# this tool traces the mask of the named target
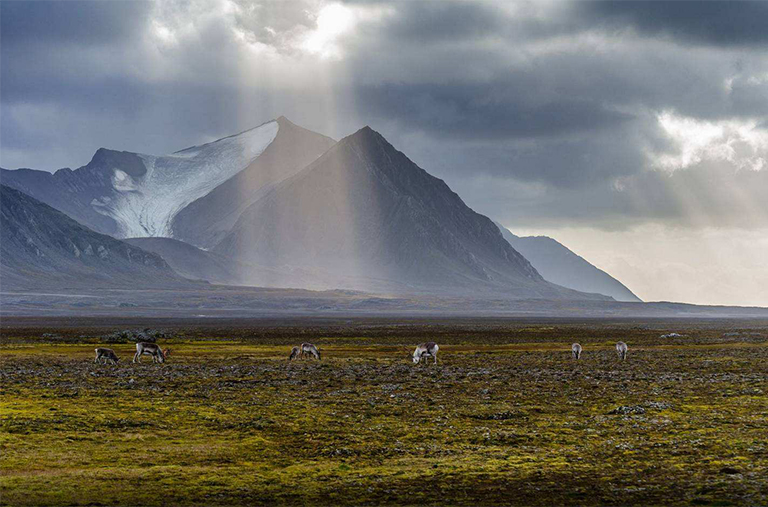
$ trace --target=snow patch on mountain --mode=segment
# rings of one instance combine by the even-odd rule
[[[267,148],[275,138],[279,127],[277,121],[271,121],[248,131],[200,146],[193,147],[165,156],[139,155],[146,168],[146,173],[135,178],[119,168],[113,168],[112,184],[116,194],[111,198],[103,198],[92,203],[99,213],[112,217],[118,224],[118,237],[172,237],[171,222],[175,215],[190,203],[203,196],[245,168]]]

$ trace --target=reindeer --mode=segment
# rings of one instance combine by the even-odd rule
[[[299,353],[298,357],[302,358],[308,355],[312,356],[318,360],[321,360],[321,356],[318,348],[314,344],[308,343],[302,343],[299,348]]]
[[[111,362],[111,364],[117,364],[119,359],[113,350],[108,348],[99,347],[95,349],[96,357],[94,362],[102,364],[102,359],[104,364],[108,363],[106,362]]]
[[[132,363],[140,362],[141,356],[145,354],[153,356],[153,363],[157,362],[164,363],[171,350],[169,349],[161,349],[156,343],[140,342],[136,344],[136,351]]]
[[[413,354],[412,359],[414,364],[420,363],[422,359],[425,359],[429,357],[434,357],[434,363],[437,364],[437,353],[439,349],[438,345],[434,342],[428,342],[418,345]]]
[[[580,356],[582,352],[582,346],[578,343],[574,343],[571,349],[573,358],[577,360],[580,359]]]
[[[621,341],[616,344],[616,351],[621,361],[626,360],[628,349],[628,348],[627,344]]]

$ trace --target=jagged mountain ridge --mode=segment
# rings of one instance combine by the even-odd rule
[[[2,224],[0,228],[0,279],[4,290],[15,289],[43,289],[48,290],[65,287],[113,287],[134,288],[157,287],[190,287],[194,286],[176,274],[161,257],[102,234],[90,230],[63,213],[21,192],[0,184],[0,201]]]
[[[76,170],[64,169],[53,174],[30,170],[2,171],[3,181],[32,194],[42,195],[49,203],[87,225],[116,236],[134,235],[175,236],[190,244],[140,240],[134,242],[160,254],[184,276],[218,283],[320,288],[343,287],[397,292],[451,287],[462,290],[496,290],[526,293],[536,297],[573,297],[551,287],[537,286],[539,274],[514,248],[507,252],[490,233],[485,218],[471,211],[444,182],[427,174],[368,127],[345,139],[344,150],[336,150],[335,169],[323,169],[324,176],[303,176],[325,164],[309,164],[333,147],[334,140],[302,128],[282,117],[247,131],[162,157],[100,149],[86,166]],[[280,205],[273,204],[273,194],[291,186],[296,178],[313,182]],[[260,243],[254,247],[228,247],[250,237]],[[208,249],[216,245],[218,254],[188,250],[191,244]],[[301,219],[295,220],[289,216],[293,212]]]
[[[593,265],[554,239],[546,236],[532,236],[522,237],[515,235],[503,226],[497,223],[505,239],[530,262],[545,279],[556,284],[576,290],[597,293],[612,297],[618,301],[631,302],[637,302],[641,301],[630,289],[609,274]]]
[[[335,140],[295,125],[282,115],[275,121],[279,126],[278,134],[262,153],[245,168],[210,192],[189,204],[174,217],[172,225],[173,237],[204,248],[211,248],[232,228],[242,212],[257,200],[273,185],[299,172],[335,144]]]
[[[393,287],[410,290],[455,291],[495,291],[522,298],[609,299],[603,296],[578,293],[546,282],[527,260],[510,246],[490,219],[474,212],[442,181],[420,168],[368,126],[340,141],[300,173],[278,185],[244,211],[232,229],[213,250],[241,261],[279,269],[296,267],[358,280],[345,288],[365,290]]]
[[[87,165],[75,170],[62,169],[54,173],[26,169],[1,171],[2,182],[62,211],[94,230],[120,238],[145,236],[164,237],[179,237],[193,243],[205,246],[233,224],[239,212],[253,201],[261,188],[285,179],[301,169],[334,143],[331,139],[298,127],[282,117],[243,132],[209,143],[184,149],[166,156],[155,156],[100,148]],[[192,209],[183,213],[190,204]],[[174,235],[174,227],[180,232]]]

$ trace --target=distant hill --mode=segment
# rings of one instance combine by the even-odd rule
[[[449,293],[498,292],[512,298],[610,299],[604,296],[577,292],[549,283],[506,241],[491,220],[473,211],[443,182],[420,168],[373,130],[366,127],[340,141],[297,175],[277,185],[243,212],[232,229],[212,251],[243,262],[279,269],[300,268],[315,273],[329,275],[333,287],[396,291],[423,290]],[[255,276],[250,282],[260,286],[263,282]]]
[[[151,287],[195,287],[187,281],[177,275],[161,257],[102,234],[97,233],[83,226],[68,216],[25,194],[0,184],[0,201],[2,224],[0,228],[0,281],[3,291],[35,288],[49,290],[61,288],[86,287],[136,288]]]
[[[129,238],[122,241],[149,252],[153,252],[163,258],[175,272],[187,279],[196,280],[204,280],[214,284],[238,285],[238,275],[231,260],[209,252],[205,251],[181,241],[169,238],[148,238]]]
[[[546,280],[576,290],[602,294],[613,297],[616,301],[637,302],[642,301],[624,285],[604,271],[596,267],[555,240],[545,236],[518,237],[501,225],[497,224],[505,239],[531,263]]]
[[[203,250],[182,241],[169,238],[128,238],[123,241],[147,251],[156,253],[164,259],[176,273],[190,280],[204,280],[212,284],[242,286],[249,285],[248,280],[258,279],[262,287],[277,287],[308,288],[327,287],[339,283],[345,285],[338,277],[324,276],[299,267],[287,269],[278,269],[239,262],[212,252]]]

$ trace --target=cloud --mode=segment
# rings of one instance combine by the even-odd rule
[[[631,115],[604,107],[600,101],[585,98],[551,97],[537,99],[533,86],[525,76],[509,75],[494,80],[478,83],[471,82],[414,84],[392,83],[359,87],[357,102],[365,104],[368,111],[375,116],[395,116],[410,128],[426,130],[444,137],[456,137],[464,139],[489,139],[494,140],[514,138],[556,137],[562,134],[615,127],[630,119]]]
[[[738,5],[726,0],[716,0],[696,2],[668,0],[654,1],[627,0],[623,1],[598,1],[578,3],[583,19],[596,25],[615,30],[629,27],[649,36],[665,36],[685,42],[701,43],[722,46],[750,46],[764,45],[768,40],[768,32],[765,28],[768,24],[768,3],[761,1],[739,1]]]
[[[77,0],[64,2],[40,0],[41,1],[21,1],[1,2],[0,7],[0,40],[3,46],[65,44],[84,46],[115,44],[135,39],[141,35],[141,29],[146,23],[153,7],[150,2],[120,0],[112,2],[83,1]]]
[[[547,225],[572,221],[604,228],[629,227],[644,221],[677,222],[693,227],[705,218],[733,225],[733,213],[763,195],[749,186],[762,183],[768,106],[768,57],[763,32],[754,28],[764,17],[765,3],[510,2],[296,1],[195,0],[187,2],[1,2],[0,126],[3,166],[54,168],[85,164],[99,146],[160,154],[236,132],[283,114],[305,126],[339,138],[369,123],[424,168],[445,179],[471,205],[492,216]],[[758,225],[762,215],[752,209],[743,222]],[[756,180],[741,172],[762,169]],[[699,200],[713,203],[710,212]]]
[[[758,171],[768,167],[768,130],[758,128],[757,120],[741,121],[736,120],[704,121],[678,116],[670,112],[659,113],[659,123],[664,132],[674,143],[674,152],[655,155],[654,165],[667,170],[685,169],[698,164],[712,162],[724,162],[736,169],[746,169]]]

